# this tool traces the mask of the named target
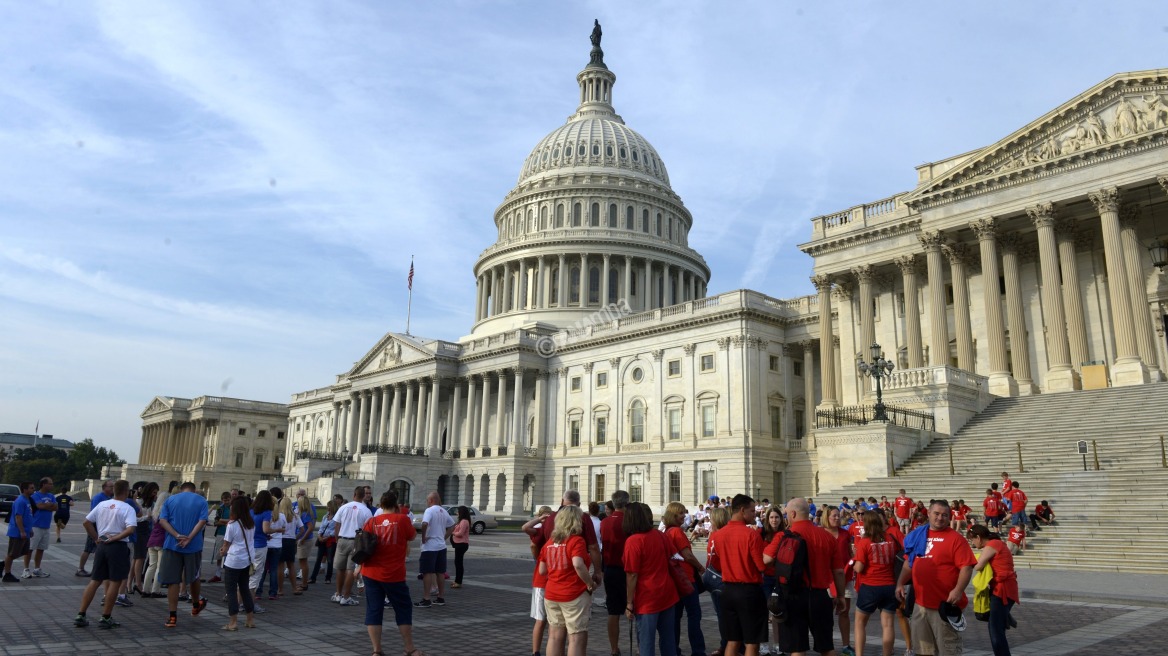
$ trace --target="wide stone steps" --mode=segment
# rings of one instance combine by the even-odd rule
[[[914,499],[963,498],[980,517],[985,489],[1007,470],[1030,498],[1029,509],[1045,498],[1055,510],[1060,526],[1048,528],[1028,538],[1028,552],[1016,559],[1017,567],[1164,573],[1163,554],[1168,552],[1168,532],[1163,518],[1168,517],[1168,468],[1164,468],[1160,435],[1168,435],[1168,383],[1135,387],[997,399],[953,437],[942,436],[907,460],[892,477],[870,479],[818,495],[818,504],[837,503],[841,497],[894,496],[901,487]],[[1083,457],[1076,452],[1077,440],[1088,440],[1087,471],[1083,471]],[[1022,443],[1022,470],[1019,466],[1017,443]],[[1100,470],[1094,470],[1097,452]]]

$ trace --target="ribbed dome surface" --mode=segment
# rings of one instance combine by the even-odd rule
[[[575,119],[551,132],[539,142],[525,161],[519,177],[519,184],[535,176],[549,172],[560,173],[589,172],[598,168],[621,169],[631,174],[643,176],[669,188],[668,172],[654,148],[639,134],[625,125],[614,114],[612,118],[592,117]]]

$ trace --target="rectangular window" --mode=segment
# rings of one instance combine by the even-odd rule
[[[581,420],[575,419],[570,422],[570,446],[575,447],[580,447],[580,438]]]
[[[709,372],[714,370],[714,354],[705,354],[700,357],[700,372]]]
[[[781,409],[777,406],[771,406],[770,411],[771,434],[773,439],[777,439],[781,437]]]
[[[681,408],[672,408],[668,410],[669,432],[669,439],[673,440],[677,440],[681,439]]]
[[[255,457],[255,469],[262,469],[263,465],[264,456],[261,454],[257,454]]]
[[[596,375],[596,388],[607,388],[607,372],[598,372]]]
[[[905,317],[905,297],[904,293],[898,293],[896,296],[897,316],[901,317]]]
[[[261,429],[259,430],[258,431],[258,437],[263,439],[266,435],[266,430]]]
[[[681,502],[681,471],[672,471],[668,473],[668,502]]]
[[[805,415],[803,410],[795,410],[794,414],[795,428],[795,435],[796,439],[803,439],[805,432]]]
[[[801,377],[803,374],[803,367],[804,363],[801,361],[793,361],[793,365],[792,370],[794,376]]]
[[[235,455],[235,468],[242,468],[244,455],[242,452],[237,452]]]
[[[717,494],[716,483],[716,471],[712,469],[701,471],[701,499],[708,499],[712,496]]]
[[[579,474],[570,474],[567,479],[567,489],[572,490],[579,490]]]
[[[283,467],[283,455],[277,455],[274,462],[274,466],[275,470],[280,471]]]
[[[581,390],[581,377],[577,376],[571,378],[571,392],[577,392]]]
[[[596,436],[595,443],[602,446],[606,444],[607,424],[607,417],[600,417],[596,419]]]
[[[769,355],[769,370],[773,372],[780,372],[780,364],[781,360],[779,356],[773,355]]]
[[[630,501],[642,502],[642,474],[634,472],[629,474],[629,489]]]
[[[277,440],[281,440],[285,439],[285,431],[278,431],[277,434]]]
[[[667,365],[669,377],[675,377],[680,376],[681,370],[681,360],[670,360]]]
[[[595,475],[594,482],[594,491],[593,498],[598,501],[602,502],[606,500],[606,475],[603,473],[599,473]]]
[[[713,404],[702,406],[701,410],[702,424],[702,437],[713,437],[715,434],[715,424],[716,410]]]
[[[239,428],[238,431],[238,436],[246,436],[246,428]]]
[[[952,284],[946,284],[945,287],[946,302],[947,306],[952,306],[954,303],[954,293]]]

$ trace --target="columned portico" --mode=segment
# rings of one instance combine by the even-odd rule
[[[1006,356],[1005,339],[1005,328],[1001,312],[1001,297],[998,283],[999,269],[997,250],[997,233],[994,216],[971,222],[970,227],[977,235],[981,258],[984,305],[984,318],[989,346],[990,371],[988,372],[989,390],[991,394],[1002,396],[1018,396],[1018,384],[1010,371]]]
[[[821,396],[820,407],[829,408],[837,405],[838,401],[835,397],[835,354],[834,343],[830,336],[832,335],[832,308],[831,299],[832,283],[829,277],[823,274],[814,276],[811,280],[818,292],[819,300],[820,361],[823,365],[820,372],[821,380]],[[807,411],[811,414],[813,406],[809,402]]]
[[[1078,374],[1071,365],[1065,318],[1058,253],[1054,232],[1055,214],[1053,203],[1042,203],[1026,210],[1037,231],[1040,264],[1042,276],[1041,299],[1046,321],[1045,334],[1049,366],[1045,380],[1045,387],[1048,392],[1080,389],[1081,383]]]
[[[1115,386],[1121,386],[1146,383],[1150,380],[1147,368],[1141,360],[1136,342],[1131,296],[1128,290],[1128,280],[1119,225],[1120,194],[1116,187],[1109,187],[1087,194],[1100,216],[1106,264],[1109,298],[1112,304],[1112,320],[1115,338],[1115,359],[1112,370],[1112,381]]]

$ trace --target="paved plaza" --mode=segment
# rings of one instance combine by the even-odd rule
[[[51,578],[0,586],[0,652],[7,654],[60,654],[116,651],[130,655],[188,651],[201,654],[253,653],[268,656],[313,654],[364,655],[371,652],[363,624],[364,606],[342,607],[327,601],[333,590],[322,579],[305,594],[261,602],[269,611],[257,617],[257,629],[228,633],[219,629],[227,619],[221,584],[205,585],[209,606],[199,617],[190,617],[188,604],[180,604],[179,627],[165,630],[166,600],[133,598],[135,607],[114,610],[121,627],[103,631],[94,624],[81,630],[71,624],[86,580],[73,576],[84,537],[80,525],[70,525],[62,544],[52,544],[43,561]],[[1168,604],[1163,595],[1165,577],[1064,574],[1020,571],[1024,595],[1037,593],[1047,598],[1028,598],[1014,611],[1020,627],[1009,634],[1014,654],[1159,654],[1168,632]],[[531,568],[524,535],[491,531],[485,536],[472,536],[464,588],[446,591],[447,606],[415,611],[414,627],[417,644],[427,655],[478,654],[529,654],[531,622],[528,616]],[[967,610],[966,655],[990,654],[986,624],[975,621]],[[599,607],[593,611],[588,654],[609,654],[604,632],[605,612]],[[708,598],[703,598],[704,626],[708,649],[716,648],[718,635]],[[387,609],[386,654],[401,653],[391,610]],[[421,582],[410,580],[415,600],[420,598]],[[93,618],[100,616],[99,597],[88,613]],[[631,655],[627,633],[622,640],[622,652]],[[877,621],[869,622],[870,635],[875,641]],[[1036,591],[1027,587],[1028,579],[1045,589]],[[898,635],[897,654],[905,653]],[[411,560],[410,571],[416,571],[416,557]]]

